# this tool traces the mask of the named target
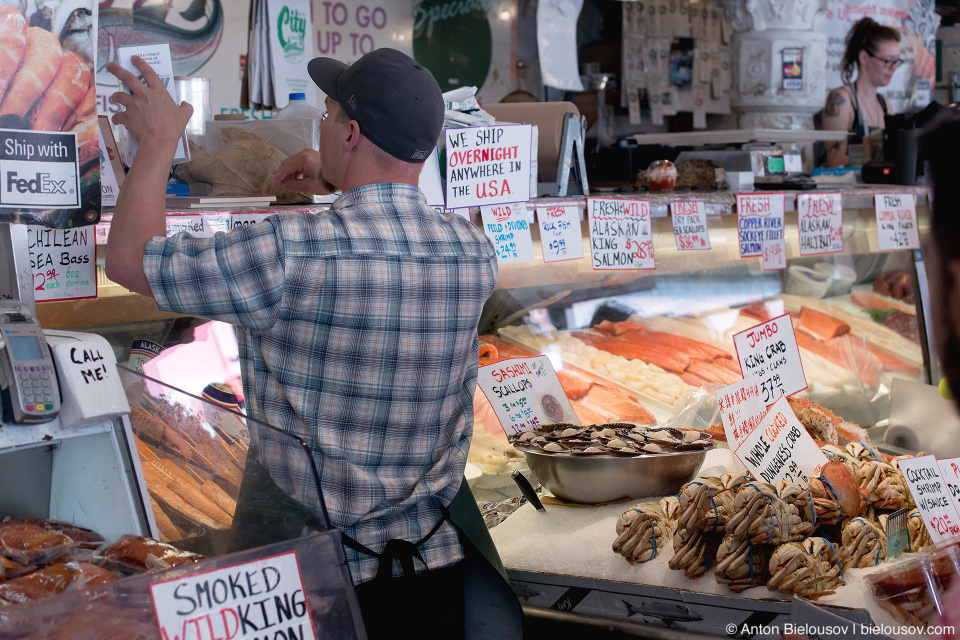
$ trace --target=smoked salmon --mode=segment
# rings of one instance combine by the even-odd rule
[[[849,324],[827,314],[813,310],[807,307],[802,307],[800,316],[799,329],[809,334],[815,338],[822,340],[833,338],[850,332],[851,328]]]
[[[573,331],[572,335],[588,345],[604,351],[630,359],[635,359],[655,365],[678,374],[683,373],[689,365],[690,357],[673,349],[658,346],[647,343],[636,343],[623,336],[616,338],[612,338],[579,331]]]
[[[851,341],[834,343],[830,341],[821,341],[798,331],[796,335],[799,347],[822,357],[830,362],[846,369],[856,371],[864,383],[870,387],[876,387],[879,382],[879,376],[883,366],[879,359],[874,356],[863,345],[864,340],[851,337]],[[860,342],[859,347],[853,342]]]
[[[629,320],[617,322],[612,322],[608,320],[604,321],[594,326],[594,329],[611,336],[618,336],[628,331],[646,331],[647,327],[641,323],[633,320]]]

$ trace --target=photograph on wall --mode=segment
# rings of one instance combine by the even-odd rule
[[[691,86],[693,77],[694,47],[694,38],[680,38],[672,39],[670,50],[669,67],[670,82],[674,87],[682,88]]]
[[[100,208],[100,164],[94,71],[96,67],[95,26],[96,0],[30,0],[0,5],[0,134],[4,141],[0,153],[0,169],[7,178],[0,187],[0,221],[29,223],[61,228],[92,224],[98,221]]]

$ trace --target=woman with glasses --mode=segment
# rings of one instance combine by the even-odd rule
[[[872,131],[883,128],[887,107],[886,101],[876,90],[889,84],[895,71],[904,62],[900,55],[900,33],[893,28],[881,25],[870,18],[863,18],[854,24],[847,37],[847,44],[841,68],[841,77],[844,84],[829,93],[822,114],[822,130],[846,131],[850,133],[846,142],[831,142],[826,144],[826,165],[831,168],[848,164],[848,144],[860,144]],[[856,68],[856,80],[852,79]]]

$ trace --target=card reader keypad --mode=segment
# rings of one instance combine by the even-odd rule
[[[52,410],[54,406],[54,401],[52,383],[52,369],[49,365],[31,366],[18,366],[16,368],[24,394],[23,399],[26,411],[39,411]]]

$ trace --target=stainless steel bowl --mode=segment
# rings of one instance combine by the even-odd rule
[[[677,494],[681,486],[696,477],[705,459],[707,452],[717,446],[713,444],[706,448],[698,450],[644,455],[629,457],[598,454],[590,455],[545,452],[515,445],[525,455],[528,466],[543,486],[558,498],[576,503],[593,504],[628,498],[658,497]]]

